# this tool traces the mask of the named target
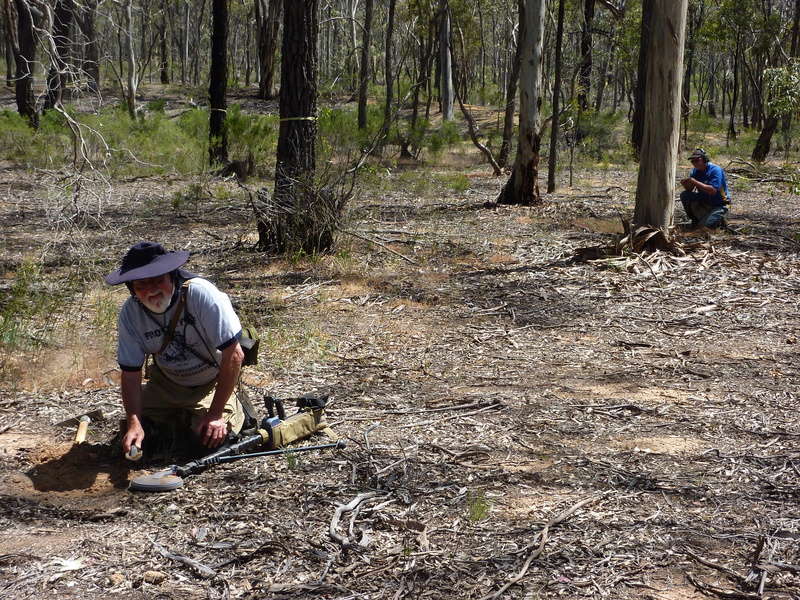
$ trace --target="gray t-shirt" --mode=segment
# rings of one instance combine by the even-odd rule
[[[125,301],[119,316],[118,325],[118,362],[123,371],[137,371],[142,368],[147,354],[154,354],[156,363],[162,372],[171,380],[179,385],[192,386],[205,385],[217,377],[223,349],[238,340],[241,334],[241,325],[228,296],[220,291],[210,282],[201,278],[192,278],[187,290],[186,305],[175,329],[172,341],[163,352],[159,353],[171,319],[177,307],[177,300],[164,314],[154,314],[146,310],[133,295]]]

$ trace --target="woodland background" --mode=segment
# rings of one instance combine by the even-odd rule
[[[364,598],[795,598],[799,596],[797,379],[800,200],[797,69],[799,0],[697,0],[686,9],[677,174],[689,171],[685,157],[699,145],[728,171],[733,202],[727,231],[685,233],[671,192],[658,198],[668,218],[631,237],[629,221],[643,197],[637,193],[643,103],[642,52],[649,38],[647,14],[682,4],[656,0],[419,2],[411,0],[320,2],[56,2],[1,0],[6,82],[0,91],[0,467],[0,595],[5,597]],[[125,485],[137,472],[113,457],[109,444],[121,415],[115,357],[117,312],[127,292],[101,284],[129,246],[143,238],[193,253],[188,266],[229,293],[242,320],[262,332],[262,361],[245,372],[242,385],[256,402],[267,391],[284,398],[323,388],[332,393],[328,420],[350,446],[343,453],[217,466],[169,495],[130,494]],[[520,68],[520,10],[544,9],[536,151],[539,191],[523,199],[502,196],[518,148]],[[288,156],[304,169],[285,178],[317,211],[281,204],[280,162]],[[91,425],[88,445],[72,445],[73,430],[56,423],[98,407],[107,417]],[[280,88],[281,70],[310,64],[300,84]],[[303,133],[281,148],[281,133]],[[315,16],[298,29],[296,16]]]

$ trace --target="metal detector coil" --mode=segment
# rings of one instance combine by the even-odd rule
[[[139,476],[133,479],[129,485],[129,490],[135,491],[152,492],[163,492],[172,491],[183,486],[184,480],[176,474],[174,466],[169,468],[152,473]]]

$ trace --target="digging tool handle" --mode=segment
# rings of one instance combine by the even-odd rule
[[[75,444],[81,444],[85,442],[88,430],[90,419],[88,416],[85,415],[80,418],[77,430],[74,441]]]
[[[261,452],[246,454],[216,457],[208,464],[219,464],[231,462],[242,459],[269,456],[274,456],[286,454],[328,449],[343,449],[347,446],[345,440],[340,440],[334,443],[312,446],[308,446],[293,448],[287,448],[276,450]]]

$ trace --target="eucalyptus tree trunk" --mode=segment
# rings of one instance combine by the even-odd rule
[[[583,20],[581,26],[581,39],[580,43],[581,57],[579,72],[579,82],[578,103],[580,109],[585,111],[588,107],[588,100],[591,86],[592,56],[592,32],[595,10],[595,0],[583,0]]]
[[[779,122],[778,116],[772,110],[765,120],[764,125],[757,140],[756,144],[751,155],[751,159],[756,162],[763,162],[769,153],[771,146],[771,141],[774,134],[777,129]]]
[[[449,121],[453,119],[453,114],[454,90],[453,85],[450,40],[450,16],[448,0],[441,0],[440,5],[440,9],[441,13],[439,45],[440,51],[440,93],[442,117],[443,121]]]
[[[394,72],[393,57],[393,36],[396,0],[389,0],[386,35],[385,52],[385,77],[386,81],[385,90],[385,100],[383,122],[381,130],[382,145],[386,143],[391,124],[392,118],[391,110],[393,99]]]
[[[77,5],[79,10],[82,11],[82,18],[76,16],[76,21],[85,39],[85,53],[82,68],[85,74],[87,81],[87,89],[91,92],[95,93],[99,91],[100,82],[99,59],[99,43],[95,24],[96,18],[97,0],[86,0],[81,4]]]
[[[47,78],[47,91],[43,110],[49,110],[62,103],[62,95],[67,73],[70,42],[70,33],[73,17],[73,0],[58,0],[53,15],[52,42],[49,46],[51,51],[51,64]]]
[[[283,33],[280,90],[280,126],[276,157],[274,195],[258,219],[259,246],[263,249],[280,252],[298,250],[313,253],[327,251],[332,247],[337,215],[336,199],[315,189],[315,146],[317,130],[317,81],[318,77],[317,44],[319,25],[317,0],[284,0]]]
[[[739,89],[739,69],[741,50],[741,33],[737,30],[735,45],[733,67],[732,71],[733,76],[731,95],[729,110],[729,123],[727,133],[727,139],[736,139],[737,135],[735,124],[735,114],[737,109],[737,105]]]
[[[635,225],[647,225],[657,228],[666,228],[671,225],[674,205],[675,174],[680,132],[681,92],[685,35],[688,0],[653,0],[651,23],[650,42],[647,54],[647,87],[645,91],[645,116],[640,166],[638,176],[635,211],[633,221]]]
[[[557,25],[555,48],[554,82],[553,97],[553,110],[551,124],[551,132],[548,162],[548,169],[547,192],[551,193],[555,191],[556,187],[557,149],[557,142],[559,130],[559,119],[561,84],[562,60],[562,48],[564,21],[565,0],[559,0],[558,6]]]
[[[189,77],[189,41],[190,9],[190,4],[189,0],[185,0],[184,25],[182,34],[183,38],[181,69],[181,84],[187,84]]]
[[[39,117],[33,92],[33,69],[36,59],[36,42],[34,17],[30,4],[25,0],[5,0],[4,5],[7,26],[14,57],[15,67],[15,97],[18,111],[21,116],[27,119],[32,128],[38,128],[39,122]]]
[[[636,84],[634,90],[634,109],[632,123],[631,141],[635,159],[638,160],[641,152],[645,113],[645,92],[647,85],[647,68],[652,26],[653,0],[643,0],[642,7],[642,17],[640,29],[640,41]]]
[[[127,62],[127,72],[126,76],[127,88],[124,92],[127,109],[131,119],[136,119],[136,94],[138,86],[138,78],[136,56],[134,47],[133,34],[132,0],[125,0],[123,7],[123,32]]]
[[[209,161],[211,165],[227,163],[228,159],[226,115],[227,106],[226,96],[228,72],[227,65],[228,11],[228,0],[212,0],[211,62],[210,66],[209,85],[210,112],[209,119]]]
[[[520,3],[520,37],[519,41],[521,61],[520,74],[520,98],[519,137],[515,162],[511,175],[498,197],[497,202],[501,204],[531,205],[541,202],[538,180],[538,171],[540,147],[539,121],[540,87],[543,53],[543,41],[545,25],[546,0],[525,0],[524,4]]]
[[[169,69],[169,59],[167,29],[167,7],[166,0],[162,0],[161,9],[161,14],[158,27],[160,56],[159,65],[160,84],[170,84]]]
[[[259,99],[270,99],[274,97],[274,85],[276,65],[276,54],[278,45],[282,0],[256,0],[254,5],[257,25],[257,40],[259,63]]]
[[[374,0],[366,0],[362,43],[360,54],[360,64],[358,94],[358,107],[357,120],[359,129],[365,129],[367,125],[367,97],[369,73],[370,51],[370,46],[373,18],[373,12]]]
[[[4,51],[6,66],[6,87],[13,87],[14,83],[14,51],[12,43],[12,34],[10,30],[11,26],[4,13],[2,21],[2,32],[5,46]]]
[[[499,166],[503,168],[507,165],[510,153],[516,109],[516,104],[517,88],[519,79],[521,59],[520,53],[521,49],[520,40],[518,36],[505,94],[506,101],[504,115],[504,122],[501,146],[497,161]],[[518,12],[521,16],[524,11],[524,0],[517,0],[518,8]]]

